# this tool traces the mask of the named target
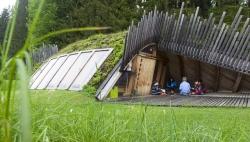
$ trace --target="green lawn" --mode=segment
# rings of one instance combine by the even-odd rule
[[[105,142],[121,141],[134,142],[138,141],[142,142],[146,141],[150,141],[154,142],[159,141],[212,141],[223,141],[227,142],[232,141],[249,141],[250,139],[249,132],[250,134],[250,109],[228,108],[178,108],[143,106],[144,105],[132,105],[112,104],[96,102],[94,98],[85,96],[80,92],[54,91],[31,91],[32,111],[33,141],[70,141],[75,142],[79,141],[94,142],[100,141]]]

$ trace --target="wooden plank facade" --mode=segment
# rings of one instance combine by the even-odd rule
[[[182,5],[179,16],[169,14],[168,12],[165,13],[155,10],[143,15],[140,21],[137,25],[132,24],[129,28],[126,38],[126,42],[121,69],[125,69],[127,64],[147,46],[153,44],[157,46],[153,46],[157,52],[157,58],[160,56],[169,60],[168,66],[164,67],[170,74],[178,80],[184,75],[188,76],[192,81],[200,79],[207,83],[208,87],[216,91],[218,90],[241,91],[250,90],[250,23],[249,25],[250,17],[245,21],[243,26],[238,30],[243,17],[243,15],[240,15],[242,8],[239,9],[231,25],[228,25],[223,22],[227,12],[223,12],[218,24],[215,23],[215,19],[211,13],[208,19],[204,19],[198,16],[199,8],[190,16],[183,15],[184,2]],[[162,65],[156,68],[163,69]]]

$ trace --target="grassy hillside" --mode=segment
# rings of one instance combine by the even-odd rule
[[[113,142],[117,141],[124,142],[134,142],[138,141],[143,142],[150,141],[154,142],[187,141],[212,141],[216,142],[223,141],[227,142],[232,141],[249,141],[250,125],[249,116],[250,118],[250,109],[230,108],[208,108],[202,107],[196,108],[172,107],[155,107],[143,105],[132,105],[112,104],[100,102],[96,102],[93,97],[87,97],[80,92],[58,91],[31,91],[32,124],[33,140],[36,141],[50,141],[85,142]]]
[[[127,32],[117,32],[119,33],[107,34],[99,34],[91,36],[89,38],[77,41],[77,42],[72,43],[68,45],[64,48],[61,50],[60,50],[58,54],[62,54],[69,53],[77,51],[81,51],[83,50],[101,48],[110,47],[114,48],[114,52],[120,53],[121,49],[123,49],[124,43],[125,33]]]
[[[121,58],[123,53],[124,44],[125,36],[126,32],[117,32],[119,33],[107,34],[99,34],[91,36],[90,37],[86,39],[80,40],[71,44],[70,44],[58,52],[59,53],[53,56],[59,56],[59,55],[73,52],[99,48],[105,48],[109,47],[113,48],[113,51],[101,67],[95,74],[94,76],[85,88],[85,93],[88,94],[94,94],[96,90],[108,74],[113,68],[116,64]],[[36,65],[36,67],[40,66],[41,65]]]

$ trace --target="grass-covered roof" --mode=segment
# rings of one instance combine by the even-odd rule
[[[60,50],[56,56],[63,54],[79,51],[87,50],[91,49],[104,48],[110,47],[113,48],[113,52],[111,54],[104,63],[98,70],[95,74],[94,76],[85,88],[86,91],[83,92],[85,92],[93,94],[98,87],[120,59],[121,59],[123,52],[125,36],[126,32],[117,32],[119,33],[105,34],[99,34],[91,36],[86,39],[80,40],[75,42],[68,45],[64,48]]]

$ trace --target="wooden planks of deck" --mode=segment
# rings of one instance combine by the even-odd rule
[[[139,104],[141,103],[150,105],[165,106],[180,106],[199,107],[246,107],[250,107],[250,94],[221,95],[220,94],[216,95],[212,94],[213,95],[210,94],[206,95],[201,95],[197,96],[191,95],[193,96],[185,96],[175,95],[169,96],[171,95],[165,96],[153,96],[123,97],[118,99],[117,102],[133,104]]]

